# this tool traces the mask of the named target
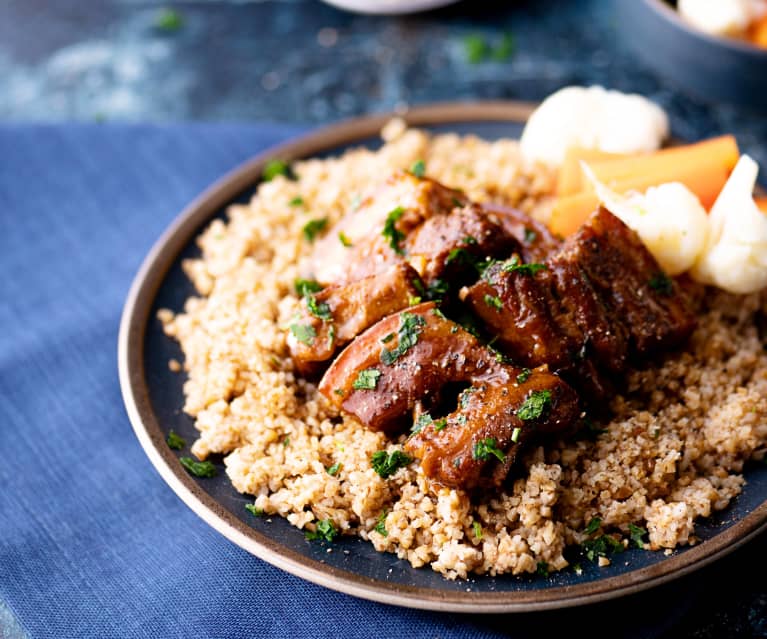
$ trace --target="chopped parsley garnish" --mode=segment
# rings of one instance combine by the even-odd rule
[[[669,296],[673,294],[673,281],[662,271],[657,273],[649,280],[648,284],[653,290],[657,291],[660,295]]]
[[[337,395],[342,397],[344,396],[344,392],[343,389],[339,388],[335,388],[333,392]]]
[[[472,459],[480,461],[486,461],[491,455],[496,457],[501,463],[505,462],[506,458],[505,454],[497,446],[496,440],[493,438],[485,438],[475,443],[472,450]]]
[[[422,300],[423,299],[419,296],[408,295],[408,306],[414,306],[419,304]]]
[[[291,207],[296,207],[303,206],[305,202],[302,196],[298,195],[294,197],[287,203]]]
[[[181,457],[179,460],[183,467],[192,474],[198,477],[214,477],[217,473],[217,468],[209,461],[200,462],[190,457]]]
[[[525,368],[517,375],[516,380],[518,384],[523,384],[528,380],[532,372],[529,368]]]
[[[462,414],[456,417],[456,420],[459,424],[464,425],[466,424],[467,420],[466,416]]]
[[[521,432],[521,430],[519,427],[515,427],[512,432],[511,439],[512,443],[518,443]]]
[[[411,429],[411,433],[414,434],[420,433],[422,429],[427,426],[433,422],[433,420],[429,413],[423,413],[418,416]]]
[[[380,356],[381,362],[386,365],[390,365],[417,343],[418,339],[418,334],[421,332],[420,327],[426,324],[425,319],[419,315],[403,312],[401,316],[401,322],[397,333],[399,340],[397,347],[391,350],[386,348],[382,349]]]
[[[317,522],[315,531],[307,531],[304,537],[308,540],[323,540],[328,542],[332,542],[338,534],[338,532],[332,520],[330,518]]]
[[[517,416],[524,421],[534,420],[540,418],[549,408],[551,404],[551,391],[547,389],[531,392],[517,411]]]
[[[178,450],[182,449],[186,444],[186,440],[180,436],[173,430],[171,429],[166,439],[167,444],[171,449]]]
[[[279,175],[288,177],[290,172],[288,164],[282,160],[278,159],[272,159],[267,162],[262,171],[262,179],[265,181],[269,181]]]
[[[154,27],[159,30],[167,32],[174,32],[179,30],[183,26],[184,20],[182,15],[176,10],[169,8],[164,8],[157,13],[154,20]]]
[[[476,392],[476,389],[470,387],[461,392],[459,396],[459,402],[462,408],[467,408],[471,397],[472,393]]]
[[[387,343],[391,341],[391,340],[395,338],[396,334],[392,332],[390,333],[389,333],[380,340],[381,343]]]
[[[260,517],[264,515],[264,510],[255,506],[255,504],[247,503],[249,504],[245,504],[245,509],[253,515],[253,516]]]
[[[478,243],[475,237],[471,236],[467,236],[463,238],[462,243],[468,245],[475,245]]]
[[[311,315],[323,320],[328,320],[332,319],[330,308],[327,303],[317,301],[314,295],[308,295],[306,298],[307,307]]]
[[[360,371],[357,377],[353,383],[353,389],[358,390],[372,390],[376,388],[379,379],[382,373],[376,369],[372,368]]]
[[[286,447],[290,445],[290,438],[291,437],[287,436],[283,439],[282,443],[283,447]]]
[[[312,345],[317,334],[313,326],[309,325],[291,324],[289,328],[292,333],[298,341],[307,345]]]
[[[587,535],[591,535],[601,528],[601,518],[597,517],[593,517],[588,523],[586,527],[583,532],[583,533]]]
[[[513,35],[509,32],[505,32],[502,36],[500,43],[493,49],[492,56],[496,61],[502,62],[508,60],[514,52],[515,44]]]
[[[374,530],[385,537],[389,536],[385,526],[385,521],[388,513],[385,509],[379,516]]]
[[[484,300],[485,304],[494,308],[499,311],[503,309],[503,304],[501,300],[498,296],[492,296],[488,294],[484,294]]]
[[[644,545],[645,543],[642,538],[647,534],[647,530],[643,528],[630,523],[629,526],[629,531],[631,540],[635,545],[638,549],[644,549]]]
[[[323,289],[322,285],[317,282],[313,280],[303,279],[295,279],[295,289],[298,295],[303,297],[315,292],[318,292]]]
[[[405,238],[405,234],[400,231],[396,228],[396,223],[402,216],[405,212],[405,208],[398,206],[391,211],[390,211],[386,218],[382,234],[388,241],[391,248],[398,254],[403,254],[403,250],[400,246],[400,242]]]
[[[406,466],[413,461],[411,457],[399,450],[395,450],[389,454],[385,451],[377,451],[371,457],[371,464],[376,473],[384,479],[388,478],[395,473],[398,469]]]
[[[472,34],[464,37],[463,42],[464,50],[467,61],[472,64],[477,64],[483,61],[487,55],[489,50],[488,46],[485,40],[481,35]]]
[[[539,561],[537,564],[536,573],[541,576],[545,578],[549,577],[549,570],[548,563]]]
[[[427,293],[427,297],[432,300],[441,299],[444,295],[448,293],[449,289],[449,284],[441,279],[434,279],[429,285]]]
[[[341,462],[337,462],[332,465],[326,468],[326,471],[329,475],[334,476],[338,473],[341,467]]]
[[[444,429],[447,425],[447,419],[445,418],[440,418],[442,419],[435,420],[433,423],[434,430],[438,432]]]
[[[483,533],[481,525],[478,521],[474,520],[472,524],[474,536],[477,541],[481,540],[483,536]]]
[[[425,162],[422,160],[417,160],[412,166],[410,171],[413,175],[419,178],[424,177],[426,169]]]
[[[516,272],[524,275],[528,275],[532,276],[542,270],[547,270],[548,268],[545,264],[539,263],[529,263],[525,264],[520,262],[519,257],[515,255],[502,265],[501,270],[508,273]]]
[[[606,557],[608,553],[622,552],[624,548],[621,542],[609,535],[602,535],[594,539],[587,540],[581,545],[587,557],[590,561],[594,561],[598,556]]]
[[[524,232],[524,239],[525,243],[529,244],[534,242],[537,237],[537,233],[533,230],[525,227]]]
[[[317,219],[311,220],[304,225],[302,229],[303,234],[306,240],[310,242],[314,241],[317,235],[325,229],[328,223],[328,218],[321,218]]]
[[[338,235],[339,240],[344,247],[348,248],[353,246],[352,242],[346,234],[342,231],[340,231]]]

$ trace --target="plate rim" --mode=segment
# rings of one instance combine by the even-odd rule
[[[321,586],[350,595],[386,604],[437,611],[485,613],[493,614],[557,609],[604,601],[652,588],[704,567],[729,553],[767,529],[767,499],[741,520],[709,539],[655,564],[601,580],[537,590],[493,592],[442,591],[424,586],[411,586],[374,579],[320,562],[287,548],[238,519],[199,486],[183,468],[167,445],[158,421],[152,409],[144,369],[144,339],[155,297],[170,268],[201,226],[246,189],[256,184],[267,161],[276,157],[288,161],[311,156],[375,137],[387,121],[400,116],[411,126],[431,126],[465,122],[524,122],[535,107],[533,103],[511,101],[438,102],[404,111],[375,114],[346,120],[309,132],[267,149],[228,172],[191,201],[159,237],[145,257],[131,285],[123,308],[118,335],[118,371],[122,397],[133,429],[146,455],[161,477],[187,506],[216,531],[251,554],[284,571]]]

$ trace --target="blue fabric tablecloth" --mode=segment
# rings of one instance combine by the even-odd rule
[[[97,125],[0,126],[0,531],[0,611],[7,607],[29,637],[260,637],[398,637],[429,638],[490,637],[509,634],[535,636],[558,619],[572,630],[574,622],[594,636],[593,609],[574,617],[561,612],[541,616],[480,618],[400,609],[359,600],[309,584],[273,568],[230,543],[195,516],[162,481],[141,450],[124,411],[117,378],[116,341],[121,309],[131,280],[147,250],[182,207],[212,181],[253,154],[299,131],[293,127],[267,125],[187,125],[163,126]],[[691,605],[676,592],[656,597],[656,605],[623,604],[623,610],[643,611],[631,628],[652,624],[651,637]],[[658,604],[663,598],[672,602],[667,610]]]

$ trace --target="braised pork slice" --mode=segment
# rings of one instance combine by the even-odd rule
[[[563,246],[559,259],[578,267],[585,275],[604,303],[622,323],[628,335],[633,353],[640,357],[650,356],[679,345],[687,339],[695,327],[695,318],[688,300],[676,282],[665,275],[657,262],[644,245],[638,235],[604,207],[600,207]]]
[[[320,392],[334,405],[352,414],[373,430],[398,431],[416,408],[421,429],[408,441],[407,450],[422,461],[427,476],[448,486],[470,489],[486,485],[498,485],[503,481],[519,449],[533,432],[556,432],[569,428],[579,413],[576,393],[561,379],[543,369],[531,371],[502,364],[491,351],[460,326],[444,317],[433,303],[425,303],[384,319],[354,340],[331,365],[319,385]],[[424,419],[423,409],[440,409],[451,402],[443,393],[454,383],[468,384],[457,409],[445,417]]]
[[[504,233],[517,241],[519,245],[519,251],[524,261],[530,263],[543,261],[559,250],[563,241],[554,236],[546,225],[523,212],[513,208],[493,203],[486,203],[481,205],[483,211],[495,222],[500,225]]]
[[[417,273],[404,262],[392,266],[380,273],[345,285],[330,286],[314,294],[306,296],[302,301],[300,315],[292,323],[287,342],[297,370],[304,375],[312,375],[342,347],[379,320],[408,306],[417,298],[423,286]]]
[[[404,172],[396,172],[351,210],[320,240],[316,242],[310,262],[310,268],[315,279],[324,285],[345,283],[377,273],[393,263],[401,261],[404,250],[400,243],[417,226],[434,215],[447,214],[456,207],[463,207],[468,202],[461,191],[448,188],[436,181]]]

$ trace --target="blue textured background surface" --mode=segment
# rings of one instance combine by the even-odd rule
[[[364,112],[435,100],[477,97],[539,98],[563,84],[597,82],[650,95],[669,109],[676,135],[691,138],[735,131],[743,148],[767,164],[767,119],[764,114],[684,97],[638,66],[624,47],[609,2],[594,0],[459,4],[450,9],[403,19],[356,18],[308,0],[173,3],[185,21],[179,30],[165,33],[153,26],[159,3],[140,0],[68,1],[6,0],[0,6],[0,118],[18,122],[0,127],[0,265],[0,454],[0,600],[0,637],[141,636],[410,636],[415,637],[538,636],[542,629],[615,636],[736,637],[767,636],[767,588],[762,574],[767,540],[761,539],[700,574],[645,595],[581,610],[512,617],[474,618],[399,610],[337,595],[285,575],[240,551],[196,518],[160,480],[140,450],[123,410],[117,382],[115,343],[120,310],[130,281],[147,249],[184,204],[219,175],[265,146],[297,130],[288,126],[198,125],[193,126],[27,125],[21,121],[82,121],[259,120],[314,124]],[[509,61],[468,64],[461,38],[475,32],[496,43],[505,31],[513,32],[517,49]],[[608,615],[618,626],[602,624]]]

